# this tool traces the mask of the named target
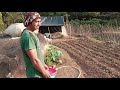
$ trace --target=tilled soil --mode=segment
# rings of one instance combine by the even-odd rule
[[[109,46],[104,45],[104,43],[100,43],[86,37],[78,37],[74,38],[70,38],[72,39],[66,38],[56,39],[52,41],[52,44],[58,46],[62,51],[64,56],[61,58],[63,62],[63,63],[58,65],[57,67],[64,66],[74,66],[78,67],[81,71],[81,75],[80,78],[119,78],[120,76],[120,46],[117,46],[113,48],[107,47]],[[0,70],[3,70],[1,71],[0,72],[0,78],[12,77],[17,78],[25,78],[25,67],[23,58],[21,50],[19,43],[19,38],[17,39],[12,39],[9,37],[4,37],[0,36]],[[46,42],[44,42],[43,47],[45,43],[46,45]],[[43,39],[42,43],[44,41]],[[41,38],[40,36],[39,38]]]
[[[54,45],[58,46],[60,48],[64,49],[70,56],[81,68],[84,73],[83,74],[84,77],[87,78],[119,78],[120,76],[120,57],[119,48],[117,51],[113,48],[110,48],[101,43],[95,42],[87,38],[81,38],[81,37],[76,39],[70,40],[72,39],[68,40],[62,40],[64,41],[59,40],[54,42]]]

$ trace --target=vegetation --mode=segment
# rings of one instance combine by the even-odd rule
[[[0,31],[3,31],[4,29],[4,23],[2,19],[2,13],[0,13]]]
[[[12,23],[16,23],[23,22],[23,16],[24,12],[0,12],[0,31],[2,31],[6,28]]]
[[[46,53],[45,59],[45,63],[50,66],[54,64],[62,63],[60,59],[61,55],[62,57],[62,52],[60,50],[59,51],[57,47],[53,45],[49,45],[49,46]]]
[[[120,23],[119,24],[120,20],[120,12],[38,12],[42,15],[40,16],[57,16],[55,15],[60,16],[65,16],[65,22],[69,21],[70,23],[79,25],[80,24],[88,24],[95,25],[100,24],[104,25],[108,24],[113,25],[118,25],[119,27]],[[9,26],[11,23],[22,22],[23,22],[23,16],[25,12],[0,12],[0,30],[2,30]]]

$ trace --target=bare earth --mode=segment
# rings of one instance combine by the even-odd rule
[[[71,66],[75,66],[79,68],[81,72],[80,78],[119,78],[120,76],[120,50],[119,46],[114,47],[112,48],[105,45],[104,43],[95,41],[86,37],[71,37],[73,38],[68,38],[54,39],[52,42],[52,44],[57,46],[63,51],[63,55],[64,55],[62,58],[63,64],[57,66],[57,67],[62,66],[70,65]],[[6,37],[0,36],[0,71],[0,76],[1,78],[12,77],[12,76],[15,78],[25,78],[25,67],[24,62],[21,51],[19,43],[19,38],[17,39],[11,39]]]

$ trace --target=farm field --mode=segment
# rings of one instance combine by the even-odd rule
[[[62,58],[63,64],[57,66],[68,65],[75,66],[79,67],[81,71],[81,75],[80,78],[119,78],[120,76],[120,50],[119,46],[112,48],[109,47],[102,42],[92,39],[89,38],[85,36],[81,36],[79,37],[66,38],[56,39],[52,40],[52,44],[60,48],[64,53],[64,57]],[[0,77],[7,77],[10,72],[15,78],[25,78],[25,68],[21,51],[19,44],[19,38],[17,39],[13,39],[0,37],[0,44],[1,42],[0,51],[0,70],[1,68],[2,72],[0,72]]]
[[[119,78],[120,76],[120,55],[119,51],[120,51],[119,49],[115,50],[113,47],[112,49],[104,45],[103,43],[97,42],[86,37],[78,37],[80,38],[76,38],[67,40],[56,40],[54,43],[54,45],[58,46],[60,48],[64,49],[70,56],[81,68],[84,73],[83,74],[84,77],[87,78]]]

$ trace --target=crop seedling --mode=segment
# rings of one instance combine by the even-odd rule
[[[62,62],[60,59],[61,55],[62,57],[62,52],[60,50],[59,51],[57,47],[53,45],[49,45],[48,50],[47,48],[47,52],[45,58],[45,63],[49,66],[53,64],[63,63]]]

